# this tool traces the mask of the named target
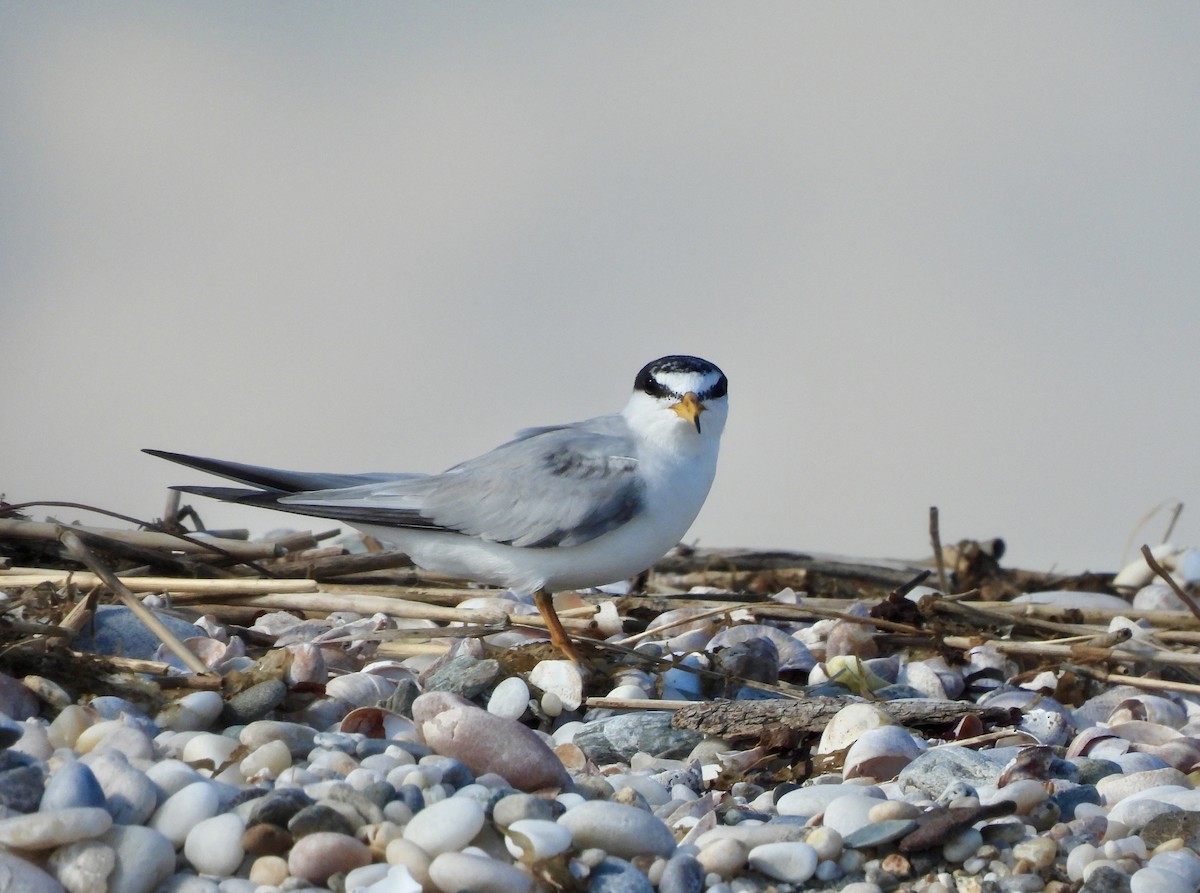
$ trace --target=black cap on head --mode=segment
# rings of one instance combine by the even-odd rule
[[[700,400],[713,399],[725,396],[728,385],[726,376],[715,364],[697,357],[686,355],[670,355],[652,361],[642,368],[635,379],[634,388],[656,398],[667,397],[681,398],[683,394],[663,382],[662,377],[674,374],[691,374],[710,378],[713,382],[697,394]]]

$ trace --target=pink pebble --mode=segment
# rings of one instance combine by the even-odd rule
[[[333,832],[316,832],[303,837],[295,843],[288,857],[288,870],[291,875],[322,885],[331,875],[369,864],[372,860],[371,852],[367,846],[350,836]]]
[[[563,788],[569,786],[569,776],[559,759],[537,734],[519,722],[492,714],[457,695],[446,692],[429,692],[419,696],[412,704],[413,715],[424,741],[439,754],[458,759],[477,775],[496,773],[520,790],[531,791],[546,788]]]

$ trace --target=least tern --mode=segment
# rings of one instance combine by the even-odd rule
[[[715,364],[693,356],[671,355],[649,362],[636,376],[632,395],[621,412],[569,424],[523,430],[512,441],[438,474],[394,473],[342,474],[289,471],[156,450],[144,452],[258,488],[182,486],[174,489],[228,501],[341,520],[401,551],[424,569],[533,594],[590,587],[619,581],[644,571],[680,541],[704,504],[715,475],[720,438],[727,418],[727,377]]]

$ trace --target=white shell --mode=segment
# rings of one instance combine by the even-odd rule
[[[554,821],[534,819],[523,819],[512,823],[506,830],[505,846],[512,856],[527,864],[531,864],[544,861],[565,852],[573,846],[573,837],[571,831]]]
[[[822,754],[831,753],[842,750],[851,745],[866,731],[896,725],[895,720],[881,707],[867,703],[854,703],[842,708],[830,720],[821,736],[816,752]]]
[[[582,702],[583,692],[583,680],[579,670],[574,664],[566,660],[544,660],[535,665],[529,674],[529,682],[544,692],[552,692],[557,695],[565,709],[573,710],[579,707]]]

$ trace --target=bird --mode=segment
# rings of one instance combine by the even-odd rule
[[[497,448],[438,473],[331,473],[291,471],[152,449],[146,453],[252,487],[176,486],[177,490],[229,502],[341,520],[404,553],[420,568],[533,595],[544,616],[549,592],[589,588],[621,581],[644,571],[682,540],[705,502],[715,476],[720,442],[728,414],[728,379],[714,363],[689,355],[668,355],[649,362],[637,373],[629,400],[621,411],[572,423],[525,429]]]

